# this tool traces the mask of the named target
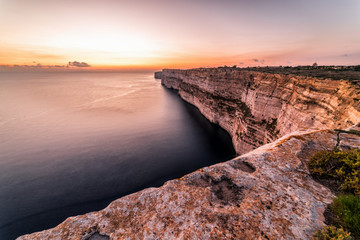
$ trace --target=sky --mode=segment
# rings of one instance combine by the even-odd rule
[[[0,66],[15,66],[20,68],[26,65],[36,68],[94,68],[98,69],[129,68],[142,68],[147,69],[206,67],[229,65],[245,66],[308,65],[316,62],[320,65],[360,65],[360,0],[176,0],[4,0],[0,0]]]

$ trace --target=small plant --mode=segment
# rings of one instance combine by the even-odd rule
[[[333,226],[327,226],[323,228],[318,230],[314,235],[313,238],[315,240],[350,240],[352,239],[349,233],[345,231],[341,228],[337,228]]]
[[[356,195],[360,195],[360,152],[356,149],[345,151],[333,150],[335,151],[323,151],[319,152],[313,156],[311,158],[308,165],[309,169],[313,176],[320,178],[327,179],[333,179],[338,180],[340,188],[344,191],[352,193]]]
[[[339,218],[339,224],[349,230],[354,236],[359,237],[360,237],[360,196],[348,195],[339,195],[330,206],[332,212],[336,214]]]

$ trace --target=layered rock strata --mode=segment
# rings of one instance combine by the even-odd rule
[[[302,129],[319,129],[342,128],[348,127],[360,120],[360,90],[359,86],[349,81],[342,80],[322,79],[311,77],[275,74],[230,68],[211,68],[209,69],[193,69],[187,70],[165,69],[162,74],[162,83],[165,87],[176,89],[184,100],[194,105],[212,122],[218,124],[230,134],[236,151],[241,154],[273,141],[286,134]]]
[[[310,239],[316,229],[324,225],[324,210],[334,197],[330,190],[316,182],[310,176],[306,166],[311,155],[318,151],[326,149],[330,150],[337,146],[343,149],[360,146],[360,136],[349,133],[340,133],[329,130],[296,132],[227,162],[204,168],[176,180],[169,181],[160,188],[149,188],[116,200],[103,210],[69,218],[58,226],[52,229],[20,237],[19,240],[30,239],[96,239],[163,239]]]

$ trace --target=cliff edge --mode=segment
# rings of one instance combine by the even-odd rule
[[[167,87],[176,89],[182,98],[198,107],[209,120],[220,125],[230,133],[238,153],[246,153],[229,161],[198,170],[179,179],[169,181],[159,188],[149,188],[114,201],[103,210],[69,218],[55,228],[23,236],[17,239],[188,239],[310,239],[316,230],[324,224],[324,210],[334,197],[330,190],[312,179],[307,168],[307,163],[313,154],[322,150],[333,150],[335,146],[344,150],[360,147],[360,136],[347,132],[339,132],[330,129],[343,128],[353,125],[351,129],[360,130],[359,96],[359,89],[348,81],[280,75],[250,71],[242,71],[222,69],[195,69],[193,70],[163,70],[162,83]]]

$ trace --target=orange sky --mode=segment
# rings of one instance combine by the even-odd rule
[[[163,0],[135,0],[131,1],[109,0],[0,0],[0,65],[38,65],[42,67],[50,65],[54,68],[66,67],[69,61],[87,62],[93,68],[149,68],[154,69],[200,67],[227,65],[249,66],[258,65],[288,65],[311,64],[316,61],[320,64],[351,65],[360,64],[360,0],[301,0],[226,0],[222,1],[212,0],[183,1]]]

